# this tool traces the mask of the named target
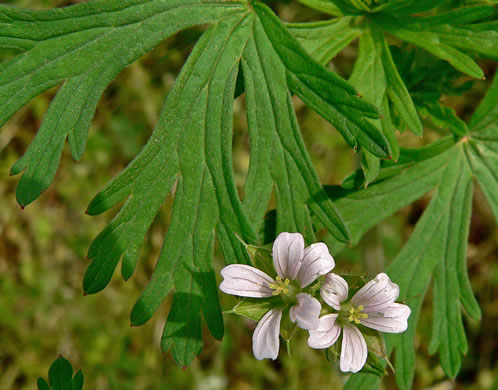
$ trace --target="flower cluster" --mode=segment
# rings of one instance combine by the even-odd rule
[[[270,298],[278,295],[282,298],[280,305],[269,310],[260,320],[253,334],[253,352],[257,360],[266,358],[277,359],[279,348],[280,325],[284,313],[288,313],[289,319],[299,327],[309,332],[308,346],[318,349],[327,349],[338,340],[342,329],[342,339],[340,359],[340,370],[345,371],[358,372],[366,363],[368,352],[367,345],[361,330],[363,326],[383,332],[398,333],[407,330],[407,321],[411,311],[407,305],[396,303],[400,289],[383,272],[366,284],[348,300],[349,286],[344,278],[330,272],[336,265],[325,243],[316,243],[305,248],[304,239],[300,233],[281,233],[274,242],[272,251],[273,263],[277,275],[275,279],[255,267],[241,264],[234,264],[224,267],[221,272],[224,279],[220,286],[221,290],[228,294],[244,297],[257,298]],[[325,274],[325,280],[318,290],[312,283]],[[321,298],[323,305],[317,297]]]

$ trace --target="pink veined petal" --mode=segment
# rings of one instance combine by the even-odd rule
[[[326,275],[326,279],[320,290],[320,294],[323,299],[328,305],[337,310],[340,310],[340,304],[347,299],[349,290],[348,285],[344,278],[332,273]]]
[[[283,278],[295,279],[300,269],[304,251],[304,241],[303,236],[299,233],[290,233],[284,232],[279,235],[274,242],[272,252],[274,265],[278,275]]]
[[[330,254],[327,245],[320,242],[311,245],[306,248],[305,247],[303,259],[297,278],[300,283],[301,289],[306,287],[316,280],[316,278],[329,272],[334,268],[335,264],[333,257]]]
[[[252,297],[256,298],[271,297],[274,291],[268,286],[275,282],[272,278],[265,273],[251,266],[242,264],[232,264],[225,267],[221,270],[221,274],[224,279],[220,285],[220,290],[228,294],[245,297]]]
[[[376,311],[364,311],[369,317],[360,319],[361,324],[365,326],[382,332],[391,333],[400,333],[406,331],[408,326],[407,322],[411,312],[410,306],[398,303],[392,303],[390,306]]]
[[[281,310],[272,309],[265,314],[259,322],[253,334],[252,340],[253,342],[253,354],[258,361],[267,358],[275,360],[277,358],[279,350],[279,341],[280,325],[282,314]]]
[[[343,329],[343,337],[341,349],[340,366],[341,371],[346,372],[350,371],[354,373],[360,371],[366,362],[368,351],[366,342],[359,329],[355,326],[349,325],[345,325]]]
[[[351,301],[355,306],[363,305],[365,311],[376,311],[389,306],[399,297],[399,288],[397,284],[393,283],[385,273],[380,273],[375,278],[366,284],[352,297]]]
[[[334,344],[337,340],[341,331],[341,327],[335,322],[339,314],[328,314],[320,318],[320,322],[318,328],[315,330],[310,330],[309,333],[308,344],[311,348],[318,349],[324,349],[328,348]]]
[[[321,310],[321,306],[319,301],[315,298],[308,294],[304,293],[300,293],[296,295],[297,300],[297,304],[291,307],[289,314],[291,321],[297,324],[301,329],[310,330],[318,328],[319,324],[319,315]]]

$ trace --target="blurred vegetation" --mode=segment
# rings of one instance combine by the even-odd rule
[[[257,361],[252,357],[251,338],[254,325],[241,318],[229,315],[225,316],[226,334],[223,342],[217,342],[206,332],[204,352],[192,365],[182,371],[168,355],[161,352],[159,342],[169,306],[168,301],[148,324],[137,328],[129,327],[129,313],[153,270],[169,220],[171,198],[166,202],[148,234],[141,253],[141,262],[133,278],[125,284],[118,274],[109,286],[100,294],[84,297],[82,291],[82,278],[87,265],[86,252],[91,241],[113,216],[111,212],[94,218],[83,213],[92,197],[136,155],[149,136],[157,120],[163,101],[202,29],[198,28],[185,31],[166,41],[121,73],[101,99],[91,128],[86,152],[80,162],[73,162],[67,147],[54,184],[36,201],[22,211],[15,201],[15,189],[18,177],[9,177],[9,169],[27,148],[41,122],[56,89],[50,90],[36,98],[5,125],[0,136],[0,389],[36,389],[36,378],[45,374],[55,358],[61,353],[86,376],[84,389],[238,389],[340,389],[347,378],[325,359],[322,352],[307,348],[305,331],[299,333],[293,345],[291,359],[283,350],[277,361]],[[454,383],[445,378],[436,358],[429,356],[425,342],[417,340],[417,371],[414,388],[451,389],[496,389],[498,385],[498,269],[495,224],[482,194],[475,195],[468,255],[468,265],[472,284],[483,311],[482,323],[466,321],[470,348],[461,372]],[[369,270],[371,275],[383,270],[386,262],[393,258],[407,239],[429,198],[423,198],[371,230],[357,247],[334,253],[338,269]],[[325,184],[339,183],[345,175],[359,166],[359,159],[330,125],[296,99],[296,107],[306,143],[320,177]],[[242,95],[237,101],[234,110],[234,165],[237,181],[242,187],[249,162],[249,143]],[[465,95],[447,97],[443,101],[455,108],[461,118],[468,119],[490,81],[477,81]],[[324,17],[293,2],[272,2],[282,19],[289,21],[317,20]],[[344,77],[350,75],[357,49],[351,45],[334,60],[332,68]],[[402,146],[415,146],[428,143],[439,137],[443,130],[430,128],[428,122],[423,139],[403,132],[400,136]],[[6,0],[8,4],[37,9],[73,4],[78,1],[44,0]],[[430,333],[431,310],[430,295],[421,315],[418,333]],[[487,77],[492,78],[496,63],[480,62]],[[222,307],[229,309],[237,299],[220,293]],[[387,376],[384,387],[395,389],[393,378]],[[216,265],[218,271],[224,263],[217,250]],[[0,52],[0,61],[14,53]]]

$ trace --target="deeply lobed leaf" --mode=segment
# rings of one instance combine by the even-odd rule
[[[496,115],[498,82],[495,80],[471,121],[471,127],[480,129],[463,138],[444,153],[449,156],[444,166],[444,171],[437,184],[437,190],[407,243],[388,268],[389,275],[400,287],[400,298],[405,299],[412,309],[408,331],[397,335],[388,335],[386,339],[390,352],[395,347],[396,379],[399,387],[403,389],[411,388],[414,374],[415,362],[415,352],[413,340],[421,306],[432,275],[433,279],[433,329],[429,348],[432,353],[438,351],[442,368],[448,376],[455,377],[460,370],[462,359],[468,348],[461,311],[461,306],[472,319],[480,320],[481,312],[470,285],[466,264],[467,248],[472,202],[472,176],[476,176],[496,216],[496,164],[498,153],[498,143],[496,128]],[[376,376],[363,374],[353,376],[348,383],[347,389],[362,383],[366,388],[375,388],[380,383]],[[343,211],[339,202],[335,202],[346,218],[348,214]]]
[[[37,198],[51,183],[58,167],[65,139],[68,138],[73,157],[80,159],[84,151],[89,126],[99,99],[107,86],[121,70],[169,36],[189,26],[211,22],[240,10],[240,4],[221,2],[208,4],[200,0],[176,0],[165,2],[161,0],[119,0],[111,2],[100,0],[59,9],[40,11],[22,10],[0,4],[3,20],[0,24],[0,47],[17,48],[23,52],[0,66],[0,126],[14,113],[36,96],[49,88],[61,84],[60,88],[47,113],[44,121],[32,143],[24,155],[11,169],[11,174],[24,173],[17,187],[17,199],[21,206],[25,206]]]
[[[237,235],[245,242],[254,244],[260,241],[258,233],[275,181],[277,198],[278,230],[304,231],[308,241],[315,239],[310,216],[311,209],[338,241],[349,241],[349,232],[340,215],[323,191],[301,136],[290,97],[289,75],[295,75],[295,67],[286,56],[284,43],[296,49],[302,61],[310,62],[307,74],[296,78],[319,76],[329,90],[338,92],[332,101],[324,100],[320,107],[324,113],[341,111],[340,123],[362,123],[362,113],[372,116],[375,109],[357,98],[354,88],[312,60],[268,8],[255,4],[256,13],[246,10],[220,20],[203,34],[184,67],[167,99],[156,129],[145,147],[133,162],[95,197],[88,209],[88,214],[99,214],[127,198],[120,212],[91,245],[88,256],[93,260],[84,277],[85,292],[94,293],[106,287],[121,257],[123,278],[130,278],[136,265],[141,243],[161,204],[176,182],[175,197],[170,226],[152,278],[131,312],[132,325],[139,325],[149,320],[170,291],[174,289],[172,307],[165,326],[162,343],[164,350],[171,350],[176,361],[183,366],[187,365],[202,348],[201,314],[215,338],[222,338],[223,327],[212,266],[214,231],[219,241],[226,262],[248,262],[248,256]],[[251,159],[243,202],[239,198],[234,181],[231,155],[233,104],[239,68],[243,71],[251,146]],[[264,23],[279,31],[277,36],[271,34]],[[306,93],[313,93],[320,88],[312,84]]]

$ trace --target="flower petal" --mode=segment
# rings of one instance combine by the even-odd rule
[[[252,297],[259,298],[272,296],[274,290],[269,287],[270,284],[275,282],[272,278],[265,273],[251,266],[242,264],[232,264],[225,267],[221,270],[221,274],[224,279],[220,286],[220,290],[228,294],[245,297]]]
[[[330,254],[327,245],[321,242],[320,243],[316,243],[309,246],[305,249],[301,267],[298,274],[297,279],[300,282],[301,288],[304,288],[316,280],[316,278],[329,272],[334,268],[335,264],[333,257]]]
[[[326,276],[326,279],[320,290],[320,294],[323,299],[328,305],[337,310],[340,310],[340,304],[347,299],[349,290],[347,282],[341,276],[331,273]]]
[[[336,322],[336,318],[338,317],[338,314],[327,314],[329,315],[322,316],[319,320],[319,327],[315,330],[309,330],[308,344],[311,348],[320,349],[324,349],[328,348],[336,342],[340,334],[341,328]]]
[[[272,309],[265,314],[259,322],[253,334],[252,340],[253,342],[253,352],[256,359],[261,360],[267,358],[275,360],[277,358],[279,350],[279,341],[280,325],[282,314],[281,310]]]
[[[376,311],[364,311],[368,316],[368,318],[360,319],[361,324],[365,326],[382,332],[391,333],[400,333],[406,331],[408,326],[407,321],[411,313],[410,307],[406,305],[398,303],[393,303],[386,308],[380,309]]]
[[[300,269],[304,251],[304,241],[303,236],[299,233],[288,233],[284,232],[277,237],[274,243],[272,252],[274,265],[278,275],[283,278],[295,279]]]
[[[380,310],[389,306],[399,297],[399,288],[397,284],[393,283],[385,273],[380,273],[372,280],[366,284],[353,296],[351,300],[354,305],[363,305],[365,311],[375,311]]]
[[[315,298],[308,294],[304,293],[300,293],[296,295],[297,300],[297,304],[291,307],[289,314],[291,321],[297,324],[301,329],[310,330],[317,329],[319,325],[319,315],[321,310],[321,306],[319,301]]]
[[[341,371],[346,372],[350,371],[354,373],[359,372],[366,362],[368,351],[366,342],[359,329],[355,326],[346,325],[343,329],[343,336],[340,360],[340,367]]]

